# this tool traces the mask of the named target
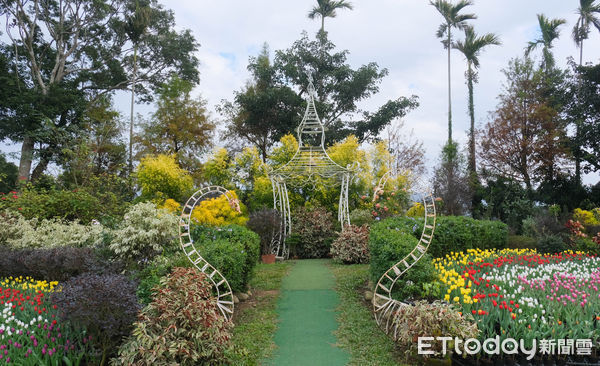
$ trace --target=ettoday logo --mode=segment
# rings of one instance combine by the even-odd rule
[[[418,354],[423,355],[433,355],[437,353],[432,350],[434,341],[441,342],[441,355],[447,355],[448,349],[453,347],[455,353],[459,355],[465,354],[470,355],[480,354],[481,352],[491,355],[512,355],[521,354],[526,355],[527,360],[531,360],[535,355],[539,353],[543,355],[590,355],[592,347],[592,339],[544,339],[540,340],[532,339],[530,348],[525,345],[525,340],[522,339],[518,341],[512,338],[506,338],[501,341],[499,336],[482,341],[474,338],[465,339],[448,337],[418,337]]]

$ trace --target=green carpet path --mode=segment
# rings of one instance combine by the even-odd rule
[[[307,365],[314,366],[325,365],[329,366],[346,365],[349,361],[349,353],[336,346],[337,340],[333,333],[338,327],[335,310],[339,303],[338,294],[334,291],[335,281],[333,275],[327,265],[328,260],[300,260],[295,263],[290,272],[283,281],[282,290],[277,309],[279,317],[278,329],[274,337],[277,348],[272,359],[267,360],[266,364],[276,366],[292,365],[297,366]]]

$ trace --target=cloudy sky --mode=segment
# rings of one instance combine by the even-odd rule
[[[416,137],[425,143],[431,166],[435,163],[441,147],[447,137],[447,107],[446,54],[435,33],[443,18],[426,0],[352,0],[354,11],[340,10],[336,19],[326,19],[325,25],[331,39],[339,49],[349,49],[348,61],[354,67],[373,61],[389,70],[389,74],[380,85],[380,93],[360,105],[364,109],[373,110],[390,99],[414,94],[419,97],[420,106],[406,117],[404,122],[408,131],[413,130]],[[214,117],[219,117],[214,108],[223,99],[231,100],[234,91],[239,90],[250,79],[246,68],[249,56],[256,56],[266,41],[272,50],[286,49],[306,31],[312,36],[319,30],[320,21],[307,19],[307,12],[316,4],[316,0],[254,0],[250,1],[230,0],[186,0],[170,1],[162,0],[163,4],[174,11],[178,27],[191,29],[201,45],[199,51],[201,82],[194,92],[206,99]],[[579,55],[577,49],[571,38],[571,30],[577,19],[575,12],[579,2],[575,0],[475,0],[475,5],[466,9],[479,17],[472,23],[478,33],[493,32],[500,36],[504,45],[489,47],[481,57],[480,79],[475,91],[476,123],[481,124],[487,120],[489,112],[495,108],[504,79],[501,71],[511,58],[522,55],[525,45],[539,34],[536,14],[542,13],[551,18],[565,18],[568,24],[561,27],[561,37],[555,45],[554,52],[559,66],[566,67],[567,57]],[[466,62],[456,50],[452,52],[452,61],[454,138],[465,144],[468,125],[467,104],[467,91],[464,80]],[[597,63],[600,58],[600,34],[594,29],[584,48],[584,61]],[[117,95],[115,104],[128,116],[128,95]],[[586,183],[597,183],[598,175],[587,176]],[[138,110],[148,114],[152,106],[140,106]]]

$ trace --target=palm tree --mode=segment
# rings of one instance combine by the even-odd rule
[[[447,0],[430,0],[430,5],[434,6],[443,17],[445,22],[441,24],[436,34],[438,38],[442,39],[442,43],[447,50],[448,64],[448,142],[452,142],[452,121],[451,98],[451,68],[450,55],[452,40],[452,36],[451,32],[452,28],[463,29],[467,26],[467,20],[477,19],[475,14],[459,14],[462,9],[473,4],[472,0],[461,0],[455,5]]]
[[[344,0],[335,1],[333,0],[317,0],[317,4],[308,14],[308,18],[315,19],[318,15],[321,19],[321,32],[324,32],[324,21],[326,17],[333,18],[337,16],[336,11],[338,9],[347,9],[352,10],[354,5]]]
[[[554,41],[559,38],[560,32],[557,28],[566,23],[566,19],[548,19],[542,14],[537,15],[541,33],[541,37],[529,42],[528,46],[526,49],[526,56],[529,56],[530,53],[539,46],[541,45],[543,54],[542,68],[548,73],[554,66],[555,62],[553,54],[550,50],[553,46]]]
[[[593,24],[600,32],[600,19],[595,15],[600,13],[600,4],[595,4],[595,0],[580,0],[580,5],[577,11],[579,17],[577,22],[573,29],[572,34],[573,39],[579,48],[580,52],[580,59],[579,65],[582,66],[583,46],[584,40],[588,39],[590,30],[590,24]]]
[[[474,175],[476,171],[475,146],[474,127],[475,123],[474,110],[474,97],[473,86],[477,81],[477,70],[480,66],[479,57],[485,47],[493,45],[499,45],[502,43],[496,34],[488,33],[478,37],[473,28],[469,26],[465,28],[465,37],[464,41],[460,41],[454,42],[452,46],[463,54],[467,62],[467,70],[466,74],[468,90],[470,123],[469,138],[469,171]]]

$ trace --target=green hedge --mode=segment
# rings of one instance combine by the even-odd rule
[[[389,225],[389,219],[374,224],[371,228],[369,236],[370,264],[370,273],[372,281],[376,283],[383,274],[396,263],[408,254],[418,244],[418,240],[411,234],[410,230],[407,226],[401,227],[396,227],[393,225]],[[412,268],[403,276],[399,280],[395,285],[393,291],[393,296],[400,300],[405,300],[412,297],[423,297],[423,284],[433,281],[435,276],[431,255],[427,254]]]
[[[244,227],[236,225],[229,225],[221,227],[206,227],[197,225],[192,228],[192,234],[196,247],[205,259],[225,276],[234,292],[244,291],[253,275],[255,266],[258,262],[260,253],[260,239],[258,235],[250,230]]]
[[[441,257],[451,252],[458,252],[473,248],[488,249],[498,248],[499,249],[506,248],[508,241],[508,226],[499,221],[476,220],[468,217],[458,216],[443,216],[437,218],[435,231],[433,239],[427,252],[434,257]],[[383,225],[395,229],[410,233],[416,238],[420,238],[423,227],[423,219],[419,219],[404,217],[394,217],[382,221],[377,225]]]

